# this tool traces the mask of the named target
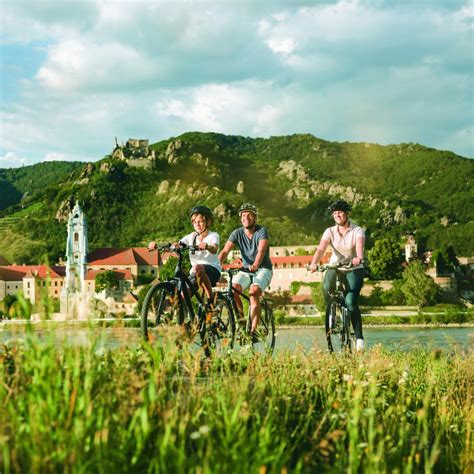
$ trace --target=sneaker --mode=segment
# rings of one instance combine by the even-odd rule
[[[361,352],[364,351],[364,339],[357,339],[356,342],[356,350],[357,352]]]
[[[254,330],[250,335],[251,335],[251,340],[253,344],[257,344],[260,342],[261,342],[260,334],[258,330]]]

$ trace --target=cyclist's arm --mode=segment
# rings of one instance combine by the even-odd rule
[[[321,240],[315,252],[310,265],[309,268],[311,272],[315,272],[317,270],[317,266],[319,262],[323,256],[329,244],[329,240],[321,239]]]
[[[364,251],[365,237],[360,237],[356,238],[356,254],[357,256],[352,259],[352,265],[355,266],[359,265],[363,260],[364,258]]]
[[[227,259],[228,254],[233,247],[234,247],[234,243],[228,240],[225,245],[221,252],[219,253],[218,258],[222,266],[223,262]]]
[[[269,240],[267,239],[263,239],[259,241],[257,253],[254,261],[252,265],[249,266],[249,270],[253,272],[257,270],[262,262],[264,258],[267,249],[269,245]]]

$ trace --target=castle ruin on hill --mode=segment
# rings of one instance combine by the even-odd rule
[[[129,138],[125,144],[119,145],[116,137],[115,139],[115,147],[112,152],[112,156],[125,162],[130,166],[146,168],[151,168],[153,160],[155,159],[155,151],[149,148],[149,139],[137,139]]]

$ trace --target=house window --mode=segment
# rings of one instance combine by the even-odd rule
[[[30,282],[27,282],[27,288],[30,288]]]
[[[74,233],[74,242],[78,242],[79,240],[79,235],[76,231],[76,233]]]

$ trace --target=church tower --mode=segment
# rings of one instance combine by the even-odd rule
[[[88,248],[87,225],[85,217],[77,201],[69,217],[67,227],[67,234],[66,255],[67,259],[66,268],[66,281],[65,288],[68,293],[84,291],[84,281],[86,270]]]

